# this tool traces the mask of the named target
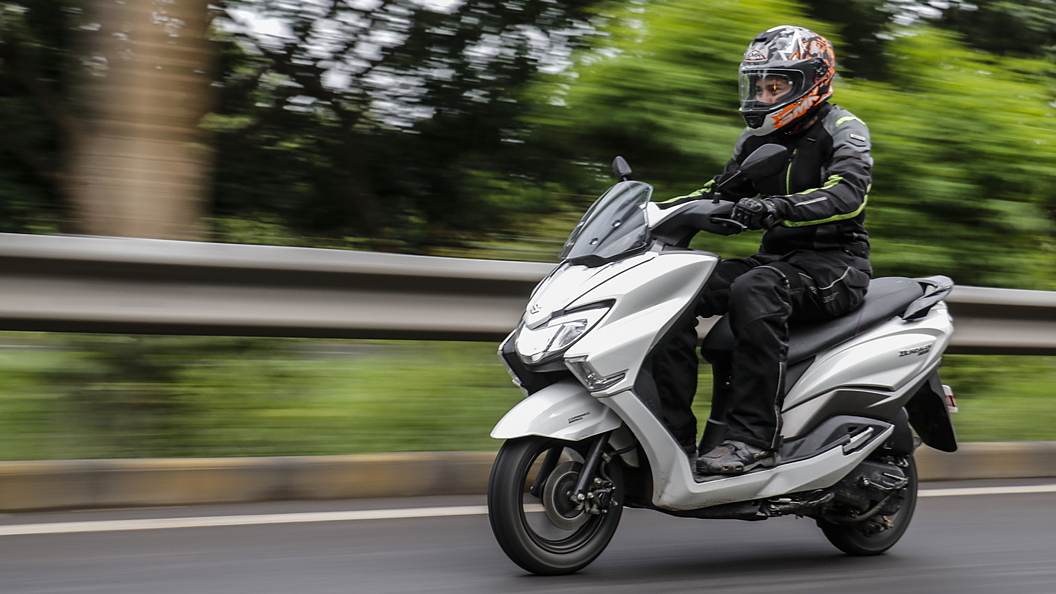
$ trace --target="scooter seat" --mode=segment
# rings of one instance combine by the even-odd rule
[[[884,277],[871,280],[863,303],[854,311],[844,316],[819,323],[795,324],[790,325],[789,350],[786,364],[791,365],[856,336],[903,313],[910,304],[924,295],[924,289],[918,280],[901,277]],[[707,356],[711,353],[718,354],[724,351],[733,351],[734,338],[726,315],[715,324],[704,340],[700,350]]]

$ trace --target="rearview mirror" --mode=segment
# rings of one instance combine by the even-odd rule
[[[754,151],[744,159],[739,168],[741,173],[746,177],[754,181],[762,179],[779,173],[788,162],[789,151],[786,147],[775,144],[765,144]]]
[[[632,171],[626,160],[622,156],[618,156],[613,160],[612,169],[614,174],[618,181],[626,181],[632,179]]]

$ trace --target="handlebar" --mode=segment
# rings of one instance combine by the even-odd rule
[[[717,197],[713,200],[703,199],[682,207],[655,226],[651,231],[653,238],[671,245],[686,247],[696,233],[703,231],[718,235],[727,236],[742,232],[746,229],[744,225],[729,218],[735,202]]]
[[[730,226],[739,230],[735,231],[738,233],[749,229],[747,226],[740,222],[732,219],[715,217],[710,218],[712,223],[717,224]]]

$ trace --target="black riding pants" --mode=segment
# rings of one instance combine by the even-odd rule
[[[779,422],[784,393],[784,380],[790,323],[836,317],[854,310],[864,297],[871,271],[867,259],[841,250],[801,251],[783,255],[759,254],[743,259],[721,261],[699,297],[698,315],[705,317],[728,314],[735,342],[732,354],[713,359],[716,389],[727,391],[726,438],[769,449],[779,448]],[[696,442],[696,420],[690,408],[697,388],[696,319],[682,327],[655,355],[653,369],[665,422],[681,445],[688,446]]]

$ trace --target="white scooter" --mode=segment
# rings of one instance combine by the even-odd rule
[[[656,346],[692,317],[695,298],[721,259],[714,254],[685,247],[699,229],[724,236],[739,231],[728,217],[734,202],[704,199],[662,210],[650,201],[652,187],[632,180],[625,160],[617,158],[613,168],[619,181],[593,204],[567,240],[558,266],[535,288],[520,324],[501,345],[499,355],[527,396],[498,422],[490,436],[505,441],[494,463],[488,490],[489,515],[494,534],[505,553],[521,567],[536,574],[567,574],[587,566],[603,551],[614,534],[624,506],[646,508],[681,517],[756,520],[791,514],[813,518],[836,547],[852,555],[879,554],[898,542],[913,515],[918,487],[913,451],[920,442],[943,451],[955,451],[956,441],[948,410],[952,397],[936,372],[954,328],[943,299],[953,286],[948,277],[874,279],[862,306],[848,316],[791,330],[779,465],[736,476],[695,476],[694,457],[686,454],[660,420],[650,360]],[[767,144],[745,159],[739,174],[755,180],[775,173],[787,164],[787,149]],[[715,355],[732,349],[733,337],[722,319],[705,338],[702,350]],[[705,443],[721,442],[723,402],[714,402],[704,436]]]

